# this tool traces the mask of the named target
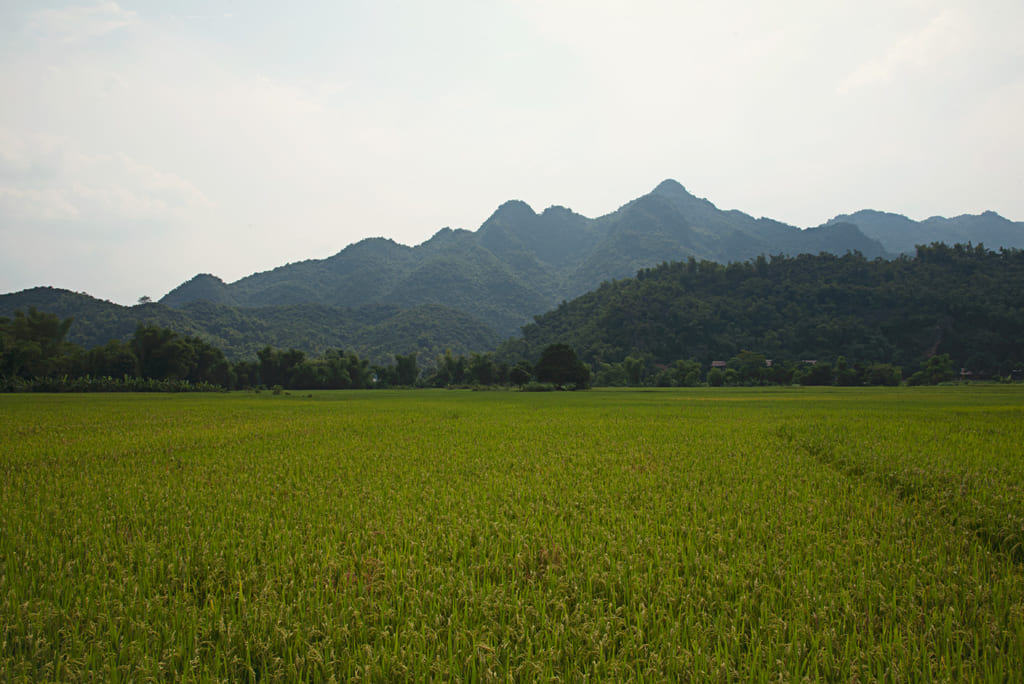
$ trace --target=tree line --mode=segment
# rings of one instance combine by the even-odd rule
[[[523,360],[513,364],[497,362],[493,353],[452,354],[449,349],[426,368],[420,368],[417,352],[394,355],[394,364],[375,364],[351,351],[329,350],[316,357],[295,349],[278,349],[267,345],[256,353],[256,358],[230,362],[220,349],[199,337],[181,334],[156,325],[139,323],[128,341],[114,340],[88,350],[65,339],[73,321],[31,308],[15,311],[13,318],[0,318],[0,391],[116,391],[121,390],[164,391],[255,389],[373,389],[397,387],[526,386],[532,382],[543,382],[554,388],[581,388],[589,386],[590,370],[580,362],[571,348],[557,343],[544,350],[535,366]]]
[[[591,386],[715,386],[780,384],[859,385],[923,384],[959,378],[1020,378],[1024,373],[1024,250],[989,251],[981,245],[919,246],[915,257],[868,260],[856,253],[768,257],[727,265],[691,259],[640,271],[636,278],[608,283],[543,315],[494,352],[395,354],[393,363],[374,363],[352,351],[331,348],[314,357],[301,350],[264,346],[248,359],[233,361],[209,341],[150,323],[138,323],[131,337],[86,349],[66,341],[72,322],[30,307],[0,321],[0,389],[145,388],[217,388],[354,389],[396,387],[517,386],[527,388],[583,388]]]
[[[181,335],[167,328],[140,323],[129,341],[114,340],[87,350],[64,339],[73,321],[30,308],[27,312],[16,311],[13,319],[0,318],[0,388],[4,391],[202,391],[241,389],[373,389],[403,387],[480,387],[513,386],[523,389],[585,389],[591,386],[656,386],[661,387],[789,385],[871,385],[932,384],[958,378],[949,354],[931,356],[917,372],[904,379],[902,369],[887,363],[850,363],[841,355],[833,363],[811,360],[775,362],[758,353],[743,351],[706,369],[697,359],[677,360],[669,364],[656,364],[650,355],[632,355],[617,363],[597,362],[593,368],[581,360],[570,345],[555,342],[544,349],[534,365],[522,358],[514,363],[499,360],[494,353],[453,354],[449,350],[422,369],[416,353],[394,355],[393,365],[374,364],[350,351],[330,350],[316,357],[299,350],[263,347],[253,359],[230,362],[218,348],[195,336]]]
[[[707,369],[696,359],[678,360],[670,364],[653,364],[648,356],[630,356],[618,363],[598,363],[593,384],[597,386],[646,386],[661,387],[803,385],[808,386],[884,386],[936,384],[947,381],[969,378],[974,376],[961,377],[948,353],[929,358],[920,369],[905,377],[901,367],[879,362],[851,364],[845,357],[839,356],[834,362],[813,360],[779,361],[768,359],[762,354],[744,350],[725,361],[719,361]]]

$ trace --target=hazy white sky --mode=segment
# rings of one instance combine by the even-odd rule
[[[994,210],[1013,220],[1024,220],[1024,7],[1020,0],[719,1],[715,0],[331,0],[285,3],[260,0],[131,0],[76,3],[0,0],[0,293],[49,284],[124,303],[161,295],[197,273],[209,271],[229,281],[291,261],[328,256],[365,237],[382,235],[413,246],[445,226],[475,230],[505,199],[522,199],[538,210],[557,203],[590,217],[606,214],[671,177],[720,206],[808,227],[845,212],[871,207],[919,218]]]

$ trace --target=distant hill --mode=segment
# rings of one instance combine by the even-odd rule
[[[1006,374],[1024,365],[1024,298],[1024,250],[994,251],[976,247],[934,245],[920,248],[916,256],[874,261],[855,254],[764,258],[726,265],[692,259],[643,270],[634,278],[608,283],[543,315],[523,329],[523,339],[508,340],[498,354],[502,359],[536,358],[544,347],[557,342],[572,345],[586,363],[617,363],[632,355],[660,365],[693,358],[706,366],[713,360],[726,360],[745,350],[779,360],[833,360],[842,355],[851,363],[892,363],[912,369],[933,354],[949,354],[958,365],[977,371]]]
[[[393,355],[419,351],[425,359],[440,356],[447,348],[458,354],[494,349],[501,339],[493,330],[467,314],[437,305],[423,305],[405,308],[392,305],[380,305],[352,308],[307,304],[245,308],[202,302],[188,302],[176,309],[157,302],[126,307],[81,294],[54,288],[36,288],[0,296],[0,317],[11,317],[14,311],[34,306],[39,310],[74,319],[67,339],[88,348],[104,344],[112,339],[128,340],[138,323],[153,324],[172,329],[182,334],[200,336],[221,349],[231,359],[254,358],[257,351],[268,345],[279,348],[296,348],[316,355],[330,348],[356,351],[362,358],[381,363],[393,363]]]
[[[161,303],[175,308],[196,300],[245,307],[311,303],[334,306],[394,305],[398,306],[439,305],[471,314],[505,336],[513,335],[534,316],[565,300],[593,289],[606,280],[632,276],[641,268],[690,256],[720,262],[741,261],[760,255],[858,251],[869,257],[886,256],[886,249],[851,225],[828,225],[806,231],[767,219],[756,219],[738,211],[722,211],[709,201],[695,197],[676,181],[665,180],[650,193],[601,218],[589,219],[562,207],[552,207],[539,214],[523,201],[504,202],[475,232],[444,228],[420,246],[408,247],[380,237],[356,242],[330,258],[290,264],[227,284],[210,275],[199,275],[161,298]]]
[[[837,216],[825,225],[844,223],[856,225],[863,234],[881,243],[887,251],[897,254],[913,254],[917,245],[941,242],[949,245],[970,243],[974,245],[982,244],[989,249],[1008,248],[1024,248],[1024,222],[1013,222],[990,210],[979,215],[963,215],[952,218],[934,217],[918,222],[898,214],[863,209],[853,214]]]

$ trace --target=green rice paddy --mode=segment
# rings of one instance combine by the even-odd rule
[[[436,391],[191,395],[3,395],[0,401],[0,681],[999,681],[1024,681],[1024,387],[971,386],[932,388],[608,391],[553,393]]]

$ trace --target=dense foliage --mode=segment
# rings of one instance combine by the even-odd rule
[[[467,314],[439,305],[425,305],[403,308],[393,305],[362,306],[349,308],[310,304],[249,308],[194,301],[176,309],[156,302],[127,307],[95,299],[86,295],[53,288],[37,288],[0,297],[0,316],[12,316],[15,311],[31,307],[73,320],[67,335],[68,341],[90,349],[114,339],[126,342],[132,336],[138,323],[172,329],[180,335],[201,337],[222,350],[227,358],[234,360],[251,358],[265,346],[300,349],[308,354],[318,355],[337,348],[350,349],[375,363],[389,363],[395,354],[419,353],[431,358],[449,349],[459,354],[491,350],[500,342],[500,337],[490,328]]]
[[[339,352],[326,353],[321,359],[307,360],[304,352],[293,350],[282,352],[266,347],[259,353],[257,362],[243,361],[233,364],[226,359],[222,351],[200,337],[179,334],[168,328],[138,323],[129,341],[114,340],[87,350],[65,340],[73,321],[29,308],[28,312],[16,311],[12,319],[0,318],[0,391],[177,391],[223,389],[271,384],[341,388],[370,386],[373,372],[366,360]],[[383,375],[390,377],[386,369],[381,369]]]
[[[331,349],[316,357],[299,350],[264,346],[252,358],[230,362],[218,348],[198,336],[181,335],[168,328],[139,323],[127,342],[115,340],[88,350],[65,340],[73,321],[31,308],[26,312],[16,311],[12,319],[0,318],[0,391],[80,392],[85,391],[184,391],[253,388],[301,389],[360,389],[421,386],[439,387],[523,384],[533,378],[533,368],[523,361],[514,368],[496,362],[493,353],[454,355],[450,349],[420,367],[417,353],[395,354],[391,364],[375,364],[351,351]],[[578,386],[586,385],[580,373],[590,374],[573,356],[572,381]],[[547,368],[557,370],[558,363],[549,362]]]
[[[537,379],[542,382],[548,382],[558,387],[571,387],[575,389],[584,389],[589,386],[591,371],[583,362],[579,360],[575,352],[570,346],[563,344],[552,344],[543,350],[534,370]]]
[[[692,259],[641,271],[636,278],[603,283],[599,289],[543,315],[494,353],[438,346],[446,327],[459,328],[463,316],[443,307],[391,308],[381,321],[381,308],[355,310],[332,319],[337,310],[315,305],[246,310],[199,302],[177,310],[153,303],[122,310],[117,324],[123,329],[132,314],[139,317],[131,334],[85,349],[68,341],[77,322],[30,308],[0,322],[0,377],[12,387],[32,378],[133,377],[235,387],[274,387],[312,389],[412,386],[524,385],[535,377],[554,386],[658,386],[799,384],[812,385],[860,385],[931,384],[956,378],[975,379],[1024,376],[1024,251],[935,244],[893,261],[869,260],[858,254],[763,258],[726,265]],[[541,361],[545,350],[562,344],[583,362],[566,376],[550,373]],[[371,354],[330,344],[331,340],[354,334],[381,341]],[[317,353],[282,343],[275,331],[301,330]],[[246,340],[247,355],[231,360],[217,342],[226,337]],[[153,315],[170,314],[178,326],[204,332],[186,333],[147,321]],[[56,303],[83,296],[51,291]],[[399,339],[407,351],[384,354]],[[96,331],[96,316],[81,328]]]
[[[695,368],[705,372],[715,360],[741,374],[748,365],[742,354],[772,362],[771,369],[758,371],[768,380],[792,382],[797,371],[806,374],[812,360],[821,378],[810,378],[810,384],[847,384],[827,375],[852,369],[861,377],[896,366],[914,370],[936,356],[947,355],[955,372],[964,367],[976,377],[1005,376],[1024,365],[1024,251],[937,244],[919,248],[915,257],[869,260],[858,254],[760,258],[727,265],[692,259],[641,271],[636,278],[604,283],[596,290],[543,315],[523,329],[523,340],[509,340],[497,356],[513,361],[557,342],[569,344],[597,370],[599,384],[604,370],[626,376],[631,362],[639,378],[675,370],[676,384],[693,384],[683,381]],[[695,367],[673,367],[682,360],[695,362]],[[625,381],[606,384],[638,384]]]
[[[980,247],[935,245],[919,248],[916,257],[868,260],[859,254],[763,258],[726,265],[692,259],[641,271],[634,279],[605,283],[597,290],[540,317],[496,352],[443,353],[426,343],[416,317],[431,314],[425,309],[393,313],[386,330],[397,337],[420,335],[428,349],[371,358],[329,347],[316,357],[296,348],[263,344],[246,359],[232,361],[205,336],[178,333],[157,325],[139,322],[127,341],[115,339],[86,351],[66,340],[74,322],[30,309],[2,322],[0,378],[15,379],[70,377],[135,377],[237,387],[279,386],[300,389],[355,388],[421,384],[429,386],[525,384],[547,348],[563,344],[583,361],[568,380],[539,366],[538,378],[556,385],[658,385],[662,386],[791,384],[826,385],[898,384],[905,376],[913,384],[932,384],[957,377],[979,378],[1017,375],[1024,362],[1020,340],[1024,334],[1024,252],[1017,250],[990,251]],[[194,302],[195,319],[218,337],[240,327],[257,338],[251,312]],[[280,316],[283,330],[302,307],[282,307],[261,313]],[[323,330],[331,328],[320,307],[308,307]],[[137,313],[174,310],[151,304],[132,308]],[[434,311],[442,319],[450,310]],[[352,320],[339,326],[358,327]]]

